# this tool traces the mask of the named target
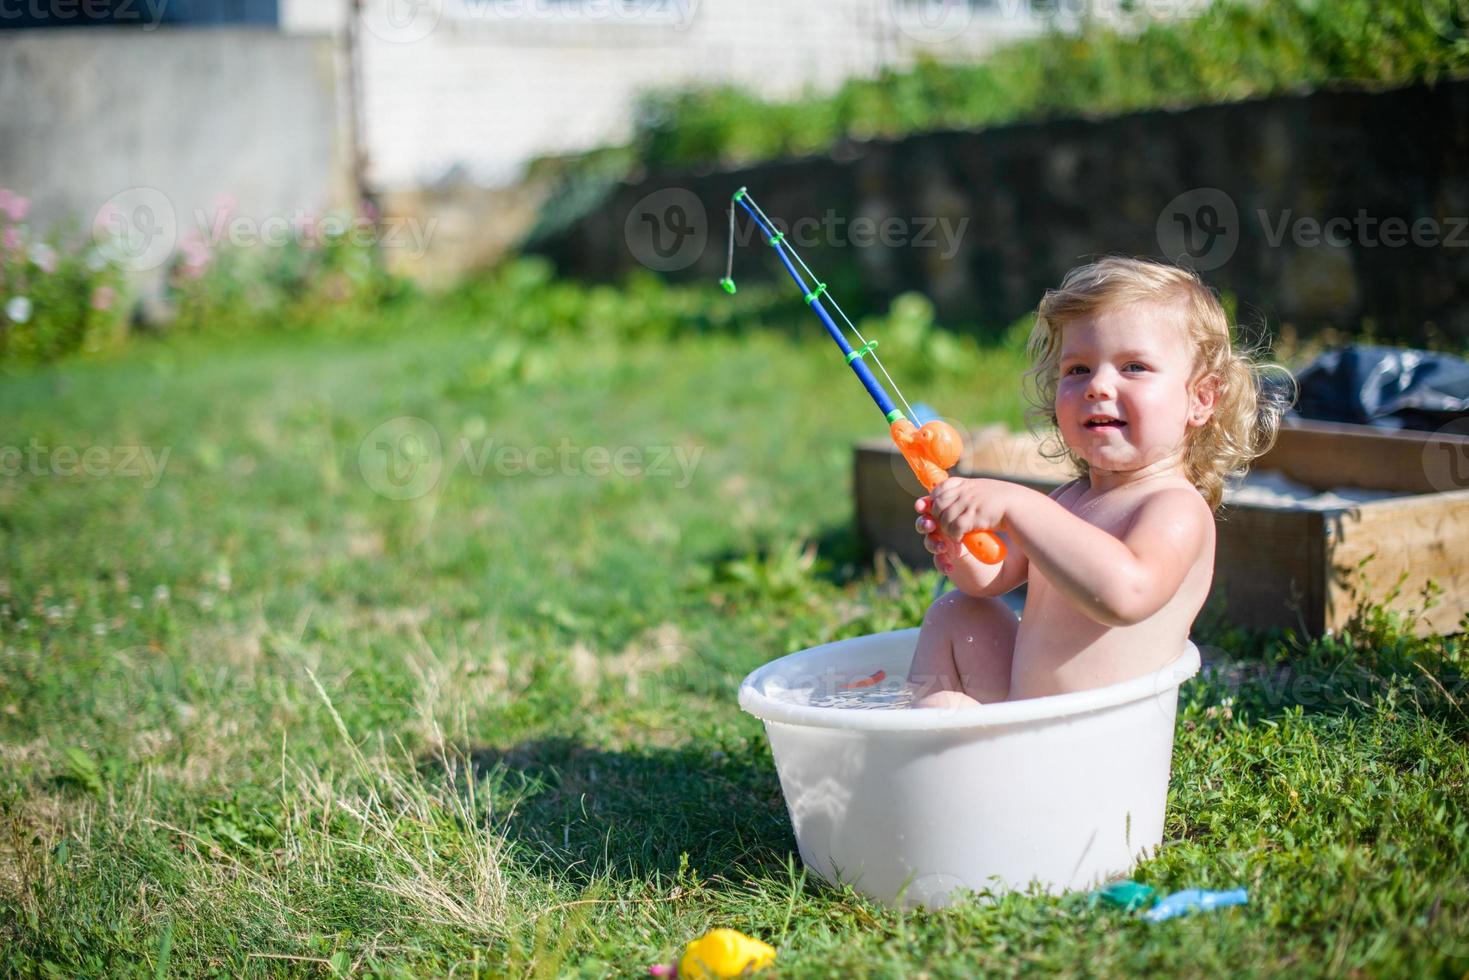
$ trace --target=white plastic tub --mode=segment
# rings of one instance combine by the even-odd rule
[[[865,710],[812,706],[778,695],[782,689],[825,689],[881,669],[890,677],[906,677],[919,632],[917,628],[854,638],[790,654],[753,671],[740,687],[740,707],[764,721],[802,859],[811,872],[831,882],[845,882],[882,903],[941,907],[956,888],[1002,892],[1037,883],[1049,892],[1089,888],[1128,869],[1161,843],[1179,685],[1200,669],[1199,651],[1190,642],[1180,657],[1154,674],[1095,690],[970,708]]]

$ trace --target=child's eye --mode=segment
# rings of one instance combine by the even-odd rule
[[[1147,370],[1146,366],[1139,362],[1130,362],[1124,366],[1124,370],[1136,369],[1142,371]]]
[[[1079,372],[1084,373],[1088,370],[1084,365],[1073,365],[1064,372],[1067,375],[1072,375]]]

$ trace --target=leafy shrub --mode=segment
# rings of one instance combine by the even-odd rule
[[[289,330],[349,328],[369,313],[409,292],[407,282],[384,269],[375,242],[357,232],[364,226],[336,213],[299,225],[283,243],[240,247],[224,243],[212,248],[196,233],[185,238],[169,269],[169,298],[177,311],[169,328],[180,332],[237,335],[262,330]]]
[[[120,338],[123,326],[122,275],[103,244],[62,227],[40,237],[26,222],[30,201],[7,189],[0,189],[0,362],[46,362],[83,348],[96,348]]]
[[[665,168],[737,163],[820,151],[840,140],[888,137],[941,128],[966,128],[1055,115],[1114,113],[1151,108],[1229,101],[1338,82],[1379,85],[1446,78],[1469,71],[1469,32],[1455,18],[1455,0],[1283,0],[1259,3],[1234,1],[1211,5],[1196,18],[1173,23],[1156,21],[1128,33],[1087,24],[1077,33],[1058,32],[1001,47],[980,63],[945,63],[927,59],[905,69],[888,68],[871,79],[852,79],[830,96],[811,96],[793,101],[768,101],[733,87],[715,87],[652,93],[642,100],[633,144],[643,165]]]

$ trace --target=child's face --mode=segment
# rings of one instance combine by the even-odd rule
[[[1193,354],[1185,329],[1171,309],[1145,303],[1106,310],[1063,328],[1055,411],[1062,438],[1093,470],[1118,473],[1169,466],[1181,460],[1188,431],[1208,420],[1214,399],[1205,386],[1192,386]]]

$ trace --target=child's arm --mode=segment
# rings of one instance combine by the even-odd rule
[[[933,491],[934,506],[946,535],[953,537],[979,526],[1002,529],[1043,575],[1093,619],[1106,626],[1130,626],[1156,613],[1173,597],[1206,544],[1213,517],[1202,497],[1193,489],[1165,489],[1150,495],[1138,508],[1121,539],[1084,521],[1052,498],[1005,481],[949,479]]]

